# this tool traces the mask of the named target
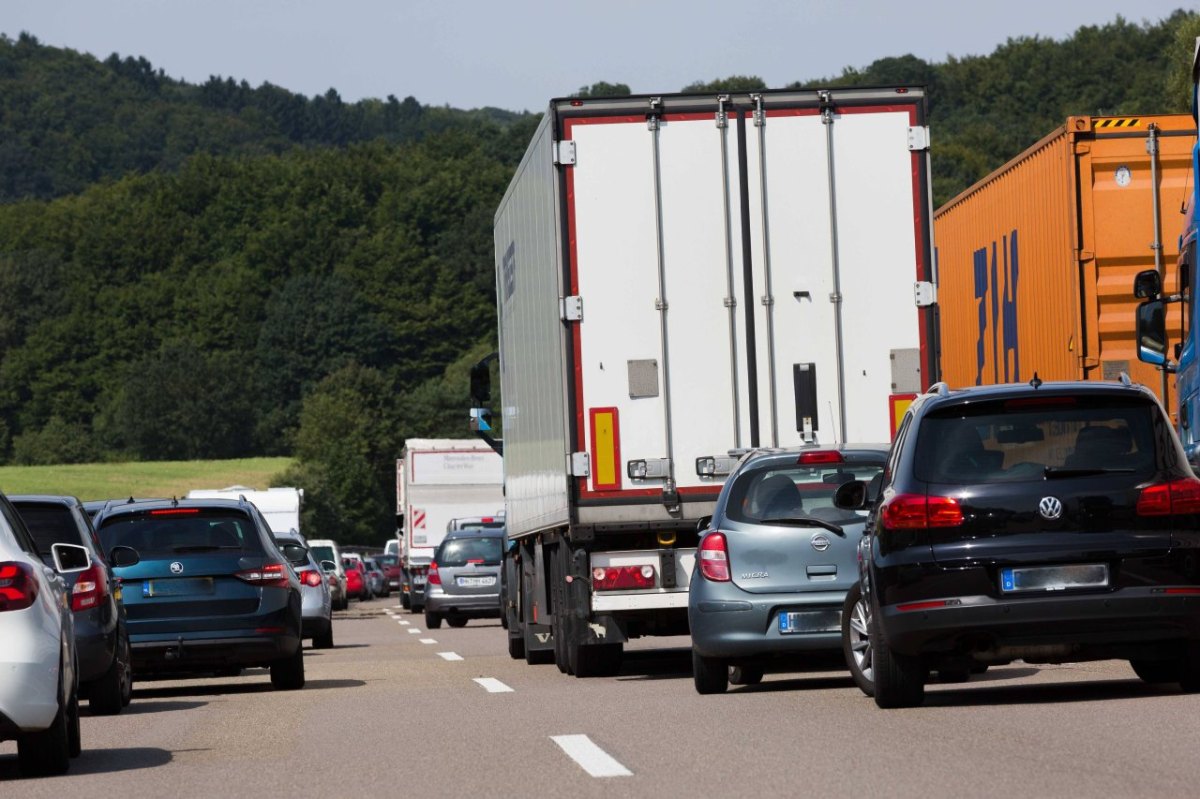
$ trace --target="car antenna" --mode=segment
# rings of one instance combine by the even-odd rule
[[[1044,383],[1039,377],[1035,370],[1033,377],[1030,381],[1030,385],[1036,390]]]

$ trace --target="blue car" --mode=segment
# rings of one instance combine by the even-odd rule
[[[277,689],[292,690],[304,687],[300,583],[289,561],[280,551],[262,514],[247,500],[149,500],[105,507],[95,519],[99,538],[122,584],[135,674],[209,673],[234,674],[244,667],[269,667],[272,683]]]

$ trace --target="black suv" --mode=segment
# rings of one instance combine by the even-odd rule
[[[1200,687],[1200,488],[1162,406],[1148,389],[1127,383],[1043,383],[1035,377],[1031,383],[949,391],[942,383],[914,402],[898,430],[879,489],[857,481],[838,489],[839,507],[872,507],[860,578],[867,605],[876,703],[882,708],[920,705],[928,670],[966,671],[1020,659],[1037,664],[1127,658],[1140,678],[1151,683],[1178,683],[1188,692]]]

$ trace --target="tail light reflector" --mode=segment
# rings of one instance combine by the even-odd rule
[[[955,527],[963,524],[963,515],[958,500],[952,497],[930,496],[911,494],[898,494],[888,499],[881,507],[880,518],[883,528],[891,530]]]
[[[289,584],[287,568],[283,563],[273,562],[265,564],[260,568],[243,570],[235,573],[236,577],[250,584],[262,587],[287,587]]]
[[[802,465],[809,464],[819,464],[842,463],[844,460],[840,452],[832,450],[816,450],[801,453],[798,460],[798,464]]]
[[[39,587],[31,567],[24,563],[12,562],[0,563],[0,611],[19,610],[30,607],[38,596]]]
[[[433,561],[428,568],[427,579],[427,583],[433,585],[442,585],[437,563]]]
[[[1143,516],[1155,516],[1180,515],[1200,513],[1200,479],[1189,477],[1149,486],[1141,491],[1136,506],[1137,514]]]
[[[322,575],[315,570],[310,569],[302,572],[298,575],[302,583],[303,584],[312,587],[319,587],[322,583]]]
[[[699,564],[702,576],[711,581],[723,582],[731,580],[728,558],[726,538],[724,534],[719,532],[712,532],[705,536],[699,548]]]
[[[98,564],[94,563],[85,570],[79,574],[71,592],[71,611],[82,611],[96,607],[108,592],[107,577]]]
[[[597,591],[643,589],[655,587],[655,568],[650,564],[641,565],[598,567],[592,569],[593,589]]]

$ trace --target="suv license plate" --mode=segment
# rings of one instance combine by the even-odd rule
[[[1000,575],[1000,586],[1002,593],[1036,592],[1055,591],[1077,588],[1091,588],[1108,587],[1109,581],[1108,564],[1077,564],[1073,565],[1010,568],[1002,569]]]
[[[201,578],[172,578],[153,580],[148,580],[143,583],[143,597],[173,596],[210,595],[214,593],[214,583],[211,577]]]
[[[495,585],[496,578],[493,576],[480,576],[478,577],[457,577],[457,585],[464,587],[478,587],[491,586]]]
[[[840,632],[841,627],[841,611],[837,609],[821,609],[823,610],[780,612],[779,617],[779,632],[783,635],[809,633]]]

